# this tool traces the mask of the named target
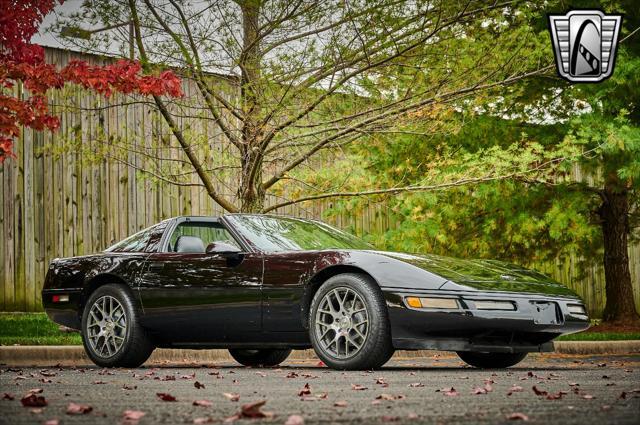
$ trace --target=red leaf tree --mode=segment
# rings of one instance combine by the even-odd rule
[[[95,66],[82,61],[73,60],[61,70],[51,64],[45,63],[43,47],[29,43],[44,18],[55,6],[55,0],[0,0],[0,163],[13,154],[12,149],[14,141],[20,134],[21,127],[54,131],[59,127],[59,119],[48,110],[47,90],[62,88],[66,82],[73,83],[95,91],[108,97],[114,92],[161,96],[166,95],[174,97],[182,96],[180,79],[171,71],[165,71],[155,75],[144,75],[140,64],[134,61],[122,60],[103,66]],[[24,86],[26,94],[21,97],[16,97],[14,88],[18,83]]]

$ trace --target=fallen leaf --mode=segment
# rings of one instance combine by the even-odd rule
[[[127,390],[133,390],[137,389],[137,386],[133,385],[123,384],[123,385],[122,389]]]
[[[212,406],[212,402],[211,402],[207,400],[197,400],[192,403],[195,406],[209,407]]]
[[[506,418],[509,420],[519,420],[528,421],[529,419],[530,418],[526,415],[522,413],[512,413],[506,416]]]
[[[362,391],[363,390],[367,390],[368,388],[364,386],[357,384],[352,384],[351,386],[352,390]]]
[[[536,386],[533,386],[532,388],[535,394],[539,396],[544,396],[548,395],[548,393],[547,391],[538,389]]]
[[[199,381],[195,381],[194,383],[194,387],[197,389],[204,389],[205,387],[205,385],[200,383]]]
[[[133,425],[138,423],[138,422],[142,417],[146,415],[146,413],[142,411],[130,410],[125,410],[122,415],[122,419],[124,423]]]
[[[275,415],[271,412],[264,412],[260,409],[266,404],[266,400],[261,400],[259,401],[250,403],[242,405],[239,413],[237,414],[242,418],[269,418]]]
[[[97,385],[101,384],[106,384],[106,382],[102,381],[95,381],[92,383]]]
[[[450,396],[457,396],[460,394],[455,390],[456,389],[452,387],[448,389],[447,388],[441,389],[436,390],[436,392],[443,392],[445,395]]]
[[[510,391],[506,394],[509,396],[516,392],[523,392],[523,387],[515,385],[514,385],[508,390]]]
[[[290,416],[289,416],[284,425],[304,425],[304,419],[302,416],[298,415],[292,415]]]
[[[212,418],[208,417],[202,417],[198,418],[195,418],[193,421],[194,424],[199,425],[204,424],[213,423],[216,421]]]
[[[182,379],[187,380],[194,379],[195,377],[195,371],[193,374],[189,375],[183,375],[179,378]]]
[[[486,394],[487,392],[487,390],[483,388],[477,387],[472,392],[472,394],[477,395],[482,394]]]
[[[338,401],[334,402],[334,406],[337,407],[344,407],[348,406],[348,405],[347,401],[346,401],[340,400],[342,401]]]
[[[72,403],[69,403],[66,410],[66,414],[71,415],[80,415],[89,413],[94,409],[90,406],[85,404],[79,404],[71,402]]]
[[[417,383],[412,383],[407,386],[410,387],[415,388],[418,387],[424,387],[424,384],[423,384],[419,382],[415,382]]]
[[[161,399],[163,401],[169,402],[173,402],[177,399],[173,396],[167,393],[156,393],[157,397]]]
[[[388,387],[390,385],[384,381],[384,378],[380,378],[382,377],[378,378],[377,379],[375,383],[378,385],[380,385],[384,388]]]
[[[297,373],[292,371],[293,372],[289,372],[286,376],[286,378],[294,378],[298,377],[298,374]]]
[[[224,396],[228,399],[233,402],[237,402],[240,398],[240,395],[236,393],[223,393]]]
[[[15,399],[15,396],[9,393],[7,393],[5,392],[2,398],[3,400],[7,400],[11,401]]]
[[[298,392],[298,396],[303,397],[301,396],[310,395],[311,393],[311,391],[309,383],[306,383],[302,389]]]
[[[43,407],[48,405],[46,399],[42,396],[36,395],[43,391],[40,389],[34,389],[36,390],[31,390],[24,395],[21,399],[21,404],[25,407]]]
[[[594,399],[595,397],[593,395],[587,394],[585,394],[581,396],[584,399]]]

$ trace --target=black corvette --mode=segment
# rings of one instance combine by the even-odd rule
[[[313,347],[319,357],[330,367],[341,369],[368,369],[382,366],[396,350],[436,349],[456,351],[465,362],[476,367],[507,367],[519,363],[529,352],[552,351],[554,337],[588,328],[589,321],[583,303],[571,290],[532,270],[491,260],[459,260],[445,257],[376,251],[360,239],[316,221],[265,215],[233,214],[220,217],[179,217],[163,221],[120,242],[99,254],[54,260],[49,268],[42,293],[44,308],[53,321],[81,331],[87,355],[99,366],[137,367],[146,361],[155,347],[198,348],[228,348],[232,356],[242,364],[272,366],[284,361],[292,350]]]

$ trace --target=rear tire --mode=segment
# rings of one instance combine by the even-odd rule
[[[155,347],[139,322],[139,312],[128,290],[125,286],[117,284],[109,284],[100,287],[91,294],[84,307],[82,318],[82,339],[85,350],[89,358],[97,365],[103,367],[139,367],[149,358]]]
[[[309,314],[309,326],[310,340],[317,355],[328,367],[341,370],[369,370],[379,368],[389,360],[394,353],[386,303],[379,287],[369,276],[362,274],[346,273],[334,276],[325,281],[313,297]]]
[[[254,367],[271,367],[276,366],[285,361],[291,353],[292,349],[229,349],[230,355],[239,363],[245,366]]]
[[[494,353],[472,352],[457,352],[458,356],[466,363],[472,366],[485,369],[500,368],[507,368],[515,365],[521,362],[527,355],[527,353]]]

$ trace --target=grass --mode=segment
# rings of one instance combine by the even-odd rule
[[[61,332],[58,325],[51,321],[45,313],[0,313],[0,345],[82,345],[80,333],[73,333]]]
[[[603,332],[591,332],[585,331],[580,333],[565,335],[560,337],[555,340],[558,341],[602,341],[625,340],[640,340],[640,333],[625,333]]]
[[[0,345],[82,345],[80,333],[69,333],[60,331],[58,325],[53,322],[43,313],[0,313]],[[640,333],[634,332],[626,333],[604,332],[591,332],[587,331],[558,337],[556,341],[598,341],[621,340],[640,340]]]

